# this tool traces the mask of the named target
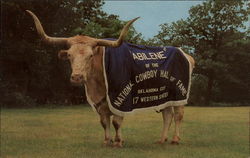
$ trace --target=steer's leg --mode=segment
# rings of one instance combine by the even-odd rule
[[[108,114],[100,114],[100,120],[102,127],[103,127],[105,132],[104,145],[110,145],[112,144],[112,140],[110,136],[110,115]]]
[[[162,144],[166,141],[167,141],[168,132],[171,125],[172,120],[173,116],[173,109],[172,107],[168,107],[164,109],[163,109],[162,113],[163,119],[163,130],[161,135],[161,139],[156,143]]]
[[[175,126],[175,130],[172,142],[170,143],[173,144],[179,144],[180,138],[180,125],[182,121],[184,113],[184,106],[178,106],[174,107],[174,114]]]
[[[115,129],[116,134],[115,137],[115,142],[114,146],[117,147],[122,147],[123,139],[122,141],[121,130],[121,126],[123,121],[123,117],[122,117],[115,115],[113,117],[112,123]]]

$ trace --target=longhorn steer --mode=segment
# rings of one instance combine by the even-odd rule
[[[60,59],[67,59],[70,61],[72,70],[71,78],[70,79],[73,84],[81,86],[84,85],[86,90],[88,94],[88,103],[92,102],[96,105],[98,113],[100,116],[100,121],[105,131],[104,145],[111,145],[112,141],[110,134],[110,124],[111,116],[113,115],[112,123],[114,127],[116,132],[114,146],[121,147],[123,142],[120,128],[123,121],[123,117],[113,114],[110,110],[107,102],[105,98],[107,93],[103,74],[103,47],[119,47],[122,43],[126,35],[131,24],[139,18],[136,18],[130,21],[125,25],[120,34],[119,38],[115,41],[106,40],[93,38],[88,36],[77,36],[66,38],[51,37],[47,35],[44,31],[42,26],[39,20],[36,15],[31,12],[32,11],[27,10],[28,13],[33,17],[37,31],[40,36],[44,42],[51,44],[60,44],[67,45],[69,49],[67,50],[61,50],[58,55]],[[174,118],[175,124],[175,132],[173,137],[172,144],[178,144],[180,139],[179,135],[180,125],[183,117],[184,111],[184,105],[178,106],[168,107],[162,110],[163,122],[163,129],[160,140],[157,142],[161,144],[167,140],[168,131],[172,121],[172,118]],[[192,69],[194,66],[194,59],[186,53],[185,55],[189,61],[192,65]]]

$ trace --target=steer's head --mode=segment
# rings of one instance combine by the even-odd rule
[[[28,10],[26,11],[33,17],[38,34],[40,35],[43,40],[44,41],[49,44],[60,45],[65,45],[70,49],[66,50],[63,50],[59,51],[58,56],[62,59],[66,59],[70,61],[72,70],[71,78],[71,82],[76,85],[80,85],[87,80],[88,73],[90,72],[91,66],[93,62],[93,56],[97,53],[98,53],[100,46],[119,47],[122,43],[122,42],[126,35],[130,26],[134,21],[138,19],[139,18],[136,18],[130,21],[125,25],[120,34],[119,38],[115,41],[106,40],[93,38],[88,36],[76,36],[67,38],[51,37],[47,35],[44,31],[42,26],[39,20],[35,14]]]

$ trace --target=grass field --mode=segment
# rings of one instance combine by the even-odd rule
[[[183,125],[181,130],[182,136],[181,144],[177,146],[170,145],[169,141],[163,145],[154,144],[154,142],[160,138],[160,134],[162,127],[162,121],[161,114],[151,112],[126,117],[122,130],[125,141],[124,147],[120,149],[108,147],[102,147],[103,137],[103,130],[100,125],[98,116],[92,111],[90,107],[83,106],[81,107],[66,107],[50,108],[28,109],[1,109],[1,157],[4,158],[112,158],[110,157],[119,158],[198,158],[248,158],[249,154],[249,107],[231,107],[215,108],[193,107],[186,107],[185,112]],[[172,131],[169,136],[172,137]],[[111,133],[114,134],[113,128]]]

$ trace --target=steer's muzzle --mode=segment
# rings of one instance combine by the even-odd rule
[[[79,74],[73,74],[72,73],[71,78],[70,80],[73,85],[82,85],[84,80],[83,79],[83,75]]]

